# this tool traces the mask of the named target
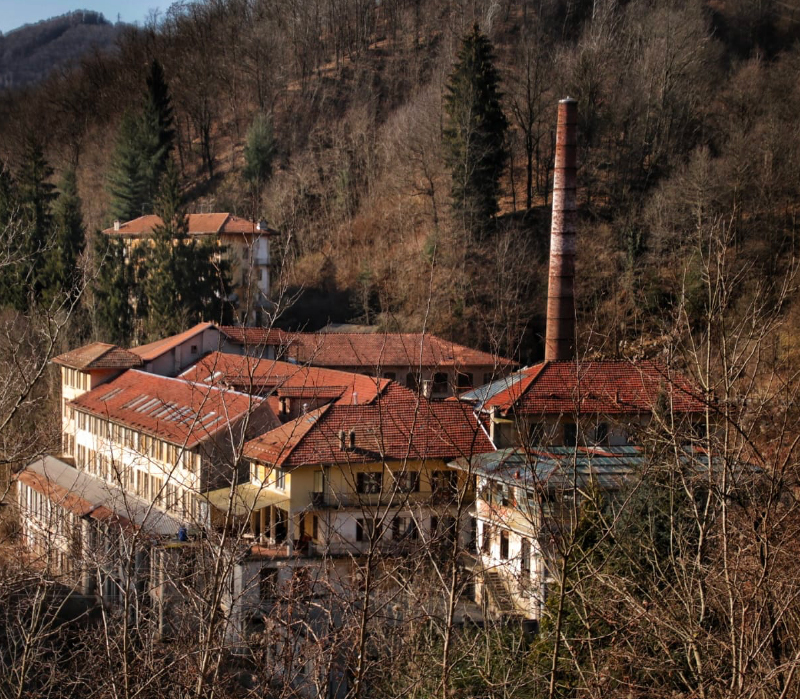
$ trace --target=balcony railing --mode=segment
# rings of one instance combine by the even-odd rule
[[[357,493],[351,492],[339,493],[331,491],[321,492],[315,492],[311,494],[312,505],[316,508],[331,508],[384,507],[415,505],[423,504],[432,505],[438,505],[457,504],[457,493],[448,491],[419,492],[384,491],[379,493]],[[471,502],[473,494],[469,491],[466,502]]]

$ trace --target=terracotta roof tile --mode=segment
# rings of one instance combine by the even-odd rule
[[[213,352],[202,359],[180,376],[186,380],[231,387],[239,391],[263,396],[275,393],[279,396],[326,400],[335,399],[341,403],[350,404],[354,402],[365,403],[373,401],[391,382],[387,379],[379,379],[361,374],[295,364],[286,362]]]
[[[177,444],[191,448],[211,437],[262,404],[262,399],[234,391],[178,379],[164,377],[136,370],[129,370],[111,381],[74,399],[70,404],[77,410],[90,413]],[[269,428],[279,423],[271,412],[266,417]]]
[[[445,368],[478,366],[485,367],[507,367],[514,364],[511,360],[453,343],[430,334],[414,333],[294,333],[258,328],[241,328],[224,326],[220,329],[235,342],[254,346],[271,345],[287,347],[286,355],[300,362],[320,366],[350,368],[410,367],[416,366]]]
[[[438,402],[420,399],[411,391],[392,383],[381,397],[370,405],[331,405],[305,415],[245,444],[245,456],[287,469],[310,464],[340,464],[386,460],[421,459],[450,459],[491,451],[495,449],[477,421],[470,406],[464,403],[447,401]],[[346,433],[355,432],[355,448],[342,450],[339,441],[340,430]]]
[[[254,347],[279,346],[288,346],[291,342],[295,334],[281,330],[272,328],[266,328],[235,326],[229,326],[221,325],[218,329],[230,339],[232,343]]]
[[[265,231],[258,230],[256,222],[235,216],[226,212],[214,213],[187,214],[188,231],[190,235],[216,235],[220,234],[235,235],[266,235],[273,235],[278,232],[270,228]],[[129,237],[145,237],[151,235],[157,226],[162,225],[162,221],[159,216],[150,214],[125,222],[121,222],[119,231],[113,227],[103,230],[104,234],[112,236]]]
[[[155,359],[209,328],[215,327],[213,323],[207,322],[202,322],[183,332],[169,337],[136,347],[131,348],[130,352],[140,357],[145,361],[151,361]]]
[[[56,357],[52,361],[57,364],[80,370],[93,369],[122,369],[138,367],[142,365],[142,359],[134,353],[112,344],[96,342],[70,351]]]
[[[665,396],[675,412],[703,412],[706,406],[698,389],[682,374],[659,363],[650,361],[637,362],[602,360],[579,363],[565,361],[541,363],[512,375],[506,381],[508,385],[495,392],[488,390],[485,395],[490,396],[481,404],[484,409],[496,408],[526,415],[583,413],[618,414],[651,412]],[[479,396],[484,389],[477,389],[471,393]]]

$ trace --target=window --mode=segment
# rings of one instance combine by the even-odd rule
[[[357,492],[361,494],[377,494],[381,492],[382,480],[382,472],[359,472],[357,475]]]
[[[448,390],[449,379],[447,374],[442,372],[438,372],[433,374],[433,378],[432,393],[446,393]]]
[[[458,483],[457,472],[450,470],[438,470],[431,473],[431,488],[434,494],[439,497],[450,497],[456,494],[458,489]]]
[[[275,482],[274,486],[276,489],[285,490],[286,488],[286,471],[280,468],[276,468],[274,474]]]
[[[530,541],[526,538],[521,539],[521,560],[520,564],[522,577],[526,579],[530,578],[531,568],[531,548]]]
[[[198,354],[198,345],[194,345],[194,344],[190,346],[190,352],[193,356],[194,355]]]
[[[372,539],[380,539],[382,533],[379,526],[374,518],[360,518],[356,520],[356,542],[362,542],[369,541]]]
[[[415,471],[407,471],[405,472],[393,472],[393,477],[395,481],[397,490],[404,493],[419,492],[419,472]]]
[[[412,517],[395,517],[392,522],[392,538],[394,541],[409,540],[418,540],[418,533],[415,521]]]
[[[500,536],[500,558],[504,560],[508,559],[509,555],[509,535],[507,531],[501,531]]]
[[[539,422],[535,422],[527,424],[527,444],[530,446],[536,446],[542,444],[545,432],[543,423]]]
[[[483,375],[483,384],[487,384],[492,383],[495,379],[495,374],[492,372],[485,372]]]
[[[577,446],[577,425],[574,423],[565,423],[564,426],[564,446]]]
[[[312,540],[319,540],[319,519],[317,515],[312,515]]]
[[[394,381],[396,378],[396,372],[395,372],[388,371],[383,373],[383,378],[388,379]]]
[[[485,554],[489,554],[491,551],[492,539],[492,535],[491,526],[485,523],[484,523],[483,527],[482,536],[481,551]]]
[[[409,372],[406,376],[406,385],[410,390],[414,391],[418,390],[419,384],[419,380],[417,374],[413,372]]]
[[[261,600],[269,599],[275,596],[278,579],[278,569],[262,567],[260,570],[259,581],[259,592]]]
[[[460,390],[466,390],[472,388],[473,384],[473,373],[458,373],[457,378],[457,385]]]
[[[595,431],[595,443],[599,445],[606,445],[608,442],[609,431],[608,424],[603,421],[596,426]]]

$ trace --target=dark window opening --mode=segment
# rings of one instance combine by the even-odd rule
[[[393,381],[396,380],[396,372],[384,372],[383,374],[383,378],[388,379]]]
[[[506,560],[509,556],[509,536],[507,531],[502,531],[500,535],[500,558]]]
[[[608,424],[604,422],[600,422],[597,426],[595,430],[595,440],[596,444],[601,445],[607,445],[608,443],[609,431]]]
[[[418,390],[419,386],[419,380],[417,375],[413,372],[409,372],[406,376],[406,387],[414,391]]]
[[[360,494],[377,494],[381,492],[382,480],[382,472],[359,472],[357,475],[357,492]]]
[[[360,518],[356,520],[356,541],[361,542],[369,541],[372,539],[380,539],[381,533],[379,526],[374,518]]]
[[[395,517],[392,523],[392,537],[394,541],[409,540],[418,540],[418,533],[415,521],[410,517]]]
[[[442,372],[438,372],[433,375],[432,393],[444,393],[448,391],[448,386],[449,380],[447,374]]]
[[[419,471],[409,471],[407,472],[397,472],[393,474],[397,490],[404,493],[419,492]]]
[[[491,550],[492,538],[492,533],[490,525],[484,523],[482,535],[481,550],[484,554],[489,554]]]
[[[278,573],[277,569],[262,567],[260,571],[259,582],[259,593],[262,600],[271,598],[275,596],[277,585]]]
[[[566,423],[564,426],[564,446],[577,446],[577,425],[574,423]]]
[[[473,385],[473,373],[458,373],[457,378],[457,386],[460,390],[464,390],[471,389]]]

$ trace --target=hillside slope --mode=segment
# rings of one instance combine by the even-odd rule
[[[0,154],[18,168],[21,142],[34,123],[57,170],[77,163],[84,215],[90,231],[109,225],[107,178],[121,114],[142,108],[146,66],[156,56],[164,66],[176,114],[178,160],[192,211],[224,210],[268,219],[283,235],[275,244],[276,260],[284,264],[277,293],[298,291],[300,300],[279,321],[293,327],[317,327],[330,320],[378,323],[387,328],[434,331],[470,345],[499,346],[504,353],[530,362],[541,354],[556,100],[568,94],[579,99],[581,232],[578,262],[578,311],[587,352],[659,353],[675,317],[686,307],[700,323],[705,306],[703,251],[709,236],[725,233],[729,270],[743,275],[728,301],[743,308],[756,292],[786,311],[797,306],[793,298],[778,300],[778,289],[795,251],[800,152],[797,24],[789,13],[760,11],[756,6],[688,0],[664,3],[475,2],[463,5],[437,0],[379,4],[349,0],[333,11],[322,0],[303,0],[288,6],[270,0],[195,2],[169,14],[158,31],[122,32],[114,55],[87,57],[78,70],[51,79],[23,99],[12,94],[0,101]],[[503,178],[498,227],[487,239],[473,240],[459,225],[450,208],[450,177],[442,150],[443,100],[460,39],[476,21],[493,41],[508,120],[511,158]],[[257,113],[271,115],[278,144],[273,178],[256,199],[241,178],[246,131]]]
[[[113,49],[114,43],[121,30],[120,26],[109,23],[101,13],[84,10],[78,10],[66,14],[23,26],[0,36],[0,88],[15,88],[29,86],[39,82],[57,69],[71,65],[88,53],[94,50],[108,51]]]

